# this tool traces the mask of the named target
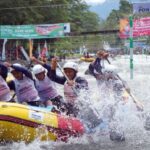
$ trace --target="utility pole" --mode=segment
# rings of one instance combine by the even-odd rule
[[[130,42],[130,79],[133,79],[133,66],[134,68],[133,61],[133,18],[132,14],[129,18],[130,26],[130,38],[129,36]]]

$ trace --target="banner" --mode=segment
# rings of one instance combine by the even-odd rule
[[[150,17],[144,17],[146,18],[137,19],[133,21],[133,37],[148,36],[150,35]],[[119,34],[120,38],[129,38],[130,33],[130,29],[129,20],[127,19],[121,19],[120,22],[120,32]]]
[[[149,13],[150,11],[150,3],[133,3],[133,11],[134,15],[136,13]]]
[[[53,38],[64,37],[64,24],[66,27],[66,24],[64,23],[61,23],[57,24],[52,24],[36,25],[18,25],[14,26],[8,25],[1,25],[0,28],[0,39],[5,39],[3,38],[12,39],[30,39],[47,38]]]

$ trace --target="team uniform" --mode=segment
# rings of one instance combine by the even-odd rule
[[[6,80],[8,73],[8,69],[5,65],[1,64],[0,65],[0,74],[3,78],[6,82]]]
[[[119,108],[118,109],[123,106],[124,109],[125,105],[124,107],[123,95],[124,91],[129,88],[126,83],[126,82],[121,79],[118,74],[114,72],[114,67],[110,65],[109,66],[105,66],[103,59],[97,58],[95,62],[90,64],[89,67],[89,71],[96,79],[98,86],[99,93],[100,95],[100,99],[103,99],[101,109],[102,107],[101,114],[102,122],[100,125],[106,124],[110,131],[110,139],[112,140],[123,141],[125,140],[124,133],[124,132],[120,130],[120,133],[118,133],[115,129],[118,127],[112,125],[115,124],[115,117],[117,113],[117,109],[115,108]]]
[[[9,88],[6,82],[0,74],[0,101],[10,101],[11,99],[10,89]]]
[[[56,89],[54,82],[50,79],[51,69],[49,65],[45,64],[42,66],[38,64],[33,67],[33,72],[35,75],[40,73],[43,72],[44,72],[44,78],[42,80],[38,80],[36,77],[35,82],[35,86],[39,94],[40,98],[45,105],[46,101],[49,101],[50,100],[54,106],[55,104],[59,110],[59,108],[60,108],[63,103],[63,99],[62,96],[59,95]]]
[[[80,91],[81,90],[85,90],[83,89],[87,90],[88,88],[88,84],[87,80],[83,79],[85,78],[75,76],[72,80],[76,83],[74,84],[76,85],[72,86],[69,85],[67,80],[65,76],[59,76],[56,74],[56,70],[51,70],[51,76],[52,80],[56,82],[57,83],[64,85],[64,97],[67,103],[68,110],[68,114],[74,114],[74,116],[76,116],[79,110],[78,109],[75,105],[76,101],[78,97],[78,95]],[[66,69],[64,68],[69,68],[74,70],[77,71],[76,66],[76,64],[72,62],[68,62],[70,63],[66,63],[63,68]]]
[[[14,90],[16,94],[18,102],[20,103],[24,103],[25,102],[29,104],[29,105],[38,106],[40,105],[40,98],[34,84],[34,82],[31,72],[29,71],[25,68],[20,65],[15,65],[15,64],[11,66],[12,69],[17,71],[23,73],[23,78],[20,80],[16,79],[16,77],[13,81],[12,80],[9,84],[10,89]]]
[[[0,101],[10,101],[12,96],[11,96],[10,92],[10,88],[8,86],[6,82],[6,79],[8,74],[8,70],[6,66],[2,64],[0,64]]]

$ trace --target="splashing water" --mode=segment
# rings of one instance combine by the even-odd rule
[[[150,100],[150,96],[149,92],[150,86],[149,82],[150,76],[149,78],[150,69],[149,71],[150,61],[150,57],[141,56],[134,56],[134,78],[132,81],[130,78],[129,61],[129,57],[125,56],[119,57],[112,61],[112,64],[118,67],[118,74],[125,80],[126,80],[130,87],[132,92],[137,98],[143,102],[145,106],[144,108],[144,112],[138,112],[131,98],[126,104],[119,102],[115,105],[116,102],[114,98],[113,93],[110,92],[109,99],[102,96],[100,96],[100,92],[95,79],[89,75],[84,75],[84,73],[87,68],[89,64],[87,63],[80,63],[80,73],[79,75],[83,76],[87,79],[89,83],[90,93],[83,92],[80,96],[79,101],[83,104],[79,106],[88,116],[89,110],[94,111],[95,117],[102,118],[104,119],[104,124],[101,124],[93,129],[93,131],[89,132],[81,137],[77,138],[71,138],[67,143],[59,142],[53,142],[49,141],[43,142],[36,140],[29,144],[25,144],[24,142],[1,145],[0,149],[15,149],[22,150],[31,149],[42,150],[40,149],[47,150],[45,149],[53,150],[57,149],[58,150],[66,150],[64,149],[73,150],[79,149],[94,150],[99,150],[99,149],[103,150],[107,149],[116,150],[121,150],[132,149],[139,150],[143,149],[145,150],[149,150],[150,142],[150,137],[149,139],[150,131],[144,130],[144,121],[142,117],[143,114],[149,112]],[[110,140],[109,135],[109,130],[115,128],[120,132],[124,132],[126,140],[125,142],[114,142]],[[110,117],[113,110],[114,107],[116,113],[113,115],[113,119]],[[83,122],[85,121],[83,117],[84,116],[80,116]],[[60,91],[62,91],[62,87],[59,86]],[[94,117],[93,120],[87,120],[90,121],[94,121]],[[107,106],[113,106],[113,108]]]

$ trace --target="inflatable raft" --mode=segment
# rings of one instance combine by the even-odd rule
[[[87,62],[91,62],[95,60],[95,58],[93,57],[85,58],[87,57],[81,57],[80,60],[83,61]]]
[[[84,127],[83,125],[78,119],[65,116],[50,112],[50,110],[45,108],[28,106],[20,104],[5,102],[0,102],[0,140],[1,142],[5,142],[16,141],[16,142],[21,141],[30,142],[37,138],[41,140],[51,140],[56,141],[58,140],[67,141],[71,136],[76,137],[81,136],[84,132]]]

